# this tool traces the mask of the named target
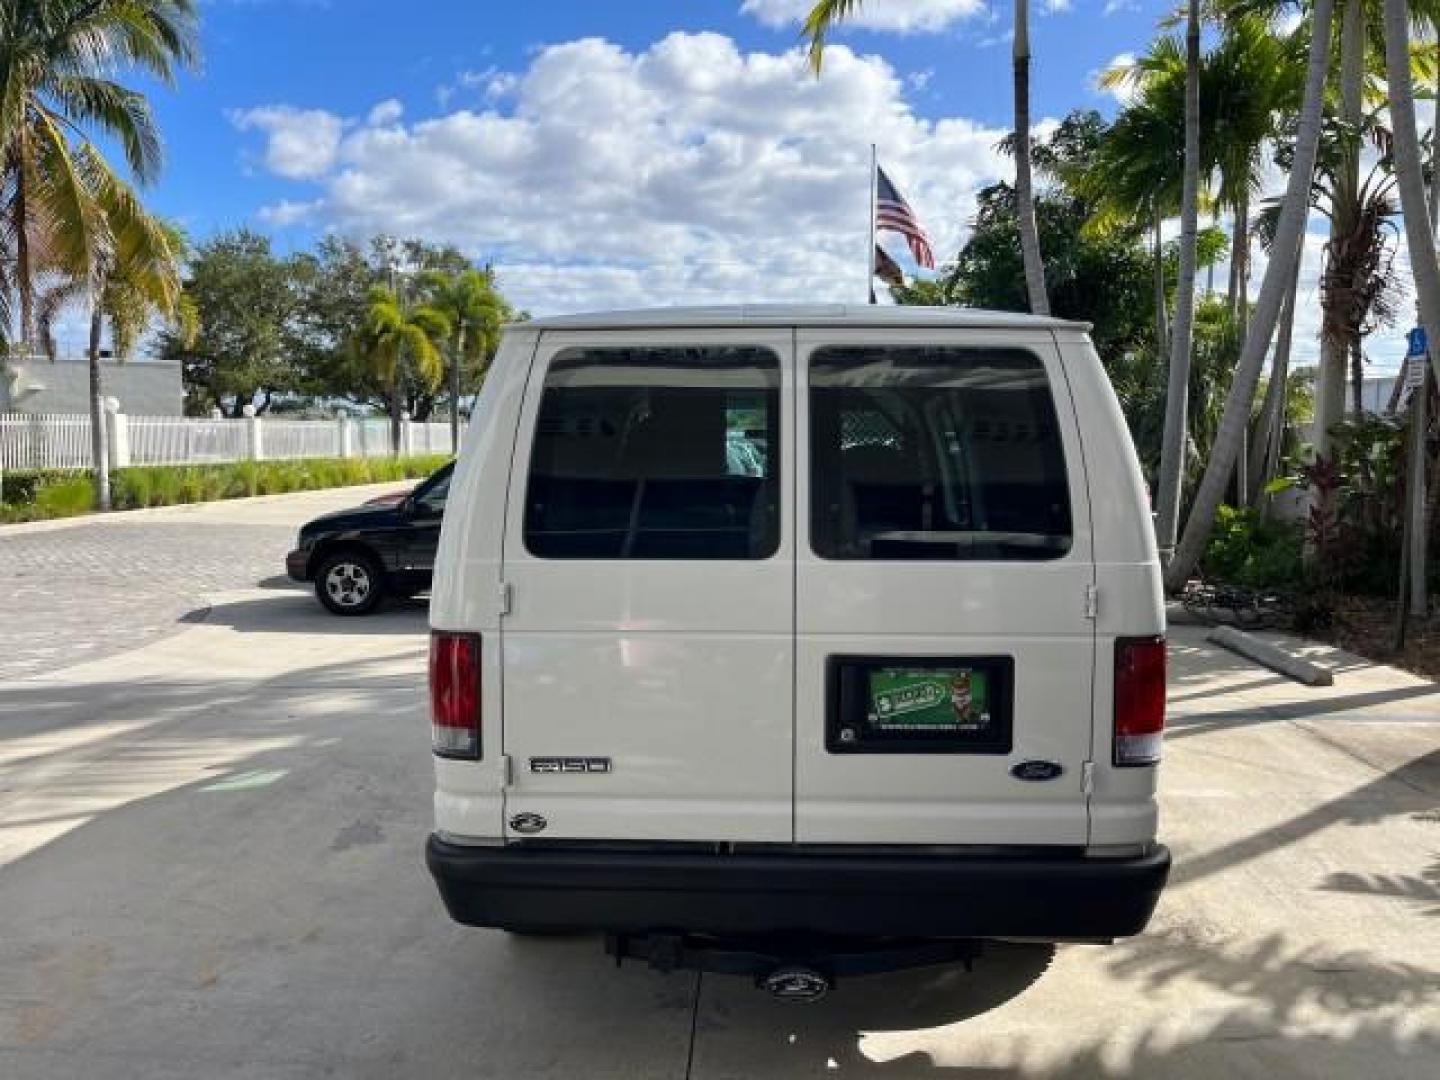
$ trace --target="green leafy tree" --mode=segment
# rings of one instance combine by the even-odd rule
[[[198,59],[194,0],[0,0],[0,248],[0,328],[9,327],[17,296],[22,349],[36,344],[36,302],[42,272],[87,276],[105,243],[106,227],[95,207],[94,181],[100,152],[89,142],[73,143],[76,132],[92,131],[118,144],[134,177],[144,184],[158,175],[163,158],[158,129],[145,96],[113,79],[116,69],[134,69],[167,82]]]
[[[189,262],[184,288],[199,322],[199,333],[192,335],[169,330],[161,334],[156,347],[160,356],[181,363],[188,409],[196,414],[218,407],[234,418],[241,416],[244,406],[252,403],[261,414],[269,410],[277,394],[306,389],[302,369],[295,364],[294,351],[302,296],[296,282],[303,269],[296,260],[277,258],[267,237],[244,229],[218,234],[197,247]]]

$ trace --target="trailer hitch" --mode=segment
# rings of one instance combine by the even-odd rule
[[[607,934],[605,948],[618,966],[628,959],[646,962],[652,970],[667,973],[682,969],[748,976],[777,1000],[814,1003],[834,988],[836,978],[958,963],[970,971],[983,946],[978,940],[849,939],[807,935],[775,935],[741,938],[656,933],[652,934]]]

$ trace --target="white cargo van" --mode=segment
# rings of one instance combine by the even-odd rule
[[[451,486],[431,597],[431,676],[436,825],[427,856],[450,914],[462,923],[522,931],[605,931],[616,954],[756,971],[798,957],[827,980],[851,944],[884,942],[892,965],[935,955],[933,943],[985,939],[1108,940],[1143,929],[1167,877],[1170,853],[1156,842],[1155,789],[1166,687],[1162,593],[1144,486],[1122,414],[1083,325],[1013,314],[901,307],[764,306],[665,310],[545,319],[510,327],[485,387]],[[926,943],[917,954],[894,952],[895,942]]]

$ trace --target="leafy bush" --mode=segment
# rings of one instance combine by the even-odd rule
[[[1298,526],[1261,522],[1253,510],[1221,506],[1202,564],[1206,577],[1243,588],[1258,590],[1292,588],[1303,583],[1306,574],[1303,559],[1303,529]]]
[[[217,465],[129,467],[113,471],[111,478],[113,507],[120,510],[423,478],[450,459],[445,455],[426,455],[399,459],[318,459],[266,462],[249,461]],[[88,474],[37,470],[5,472],[0,493],[0,522],[35,520],[80,515],[92,509],[93,485]]]
[[[1333,427],[1335,457],[1318,458],[1298,470],[1303,484],[1317,498],[1306,524],[1307,539],[1315,554],[1315,584],[1321,588],[1385,595],[1395,590],[1404,520],[1405,465],[1403,423],[1396,417],[1366,415],[1360,418],[1349,418]]]
[[[55,470],[8,470],[0,478],[0,504],[10,504],[17,507],[34,502],[37,490],[43,487],[75,479],[75,473]]]
[[[36,489],[34,505],[37,518],[51,518],[66,517],[84,513],[91,508],[93,499],[93,488],[89,477],[71,478]]]

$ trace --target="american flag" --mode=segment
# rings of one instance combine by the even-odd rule
[[[878,229],[897,232],[903,235],[918,265],[925,268],[934,269],[935,261],[929,238],[913,213],[909,205],[882,169],[877,166],[876,225]]]

